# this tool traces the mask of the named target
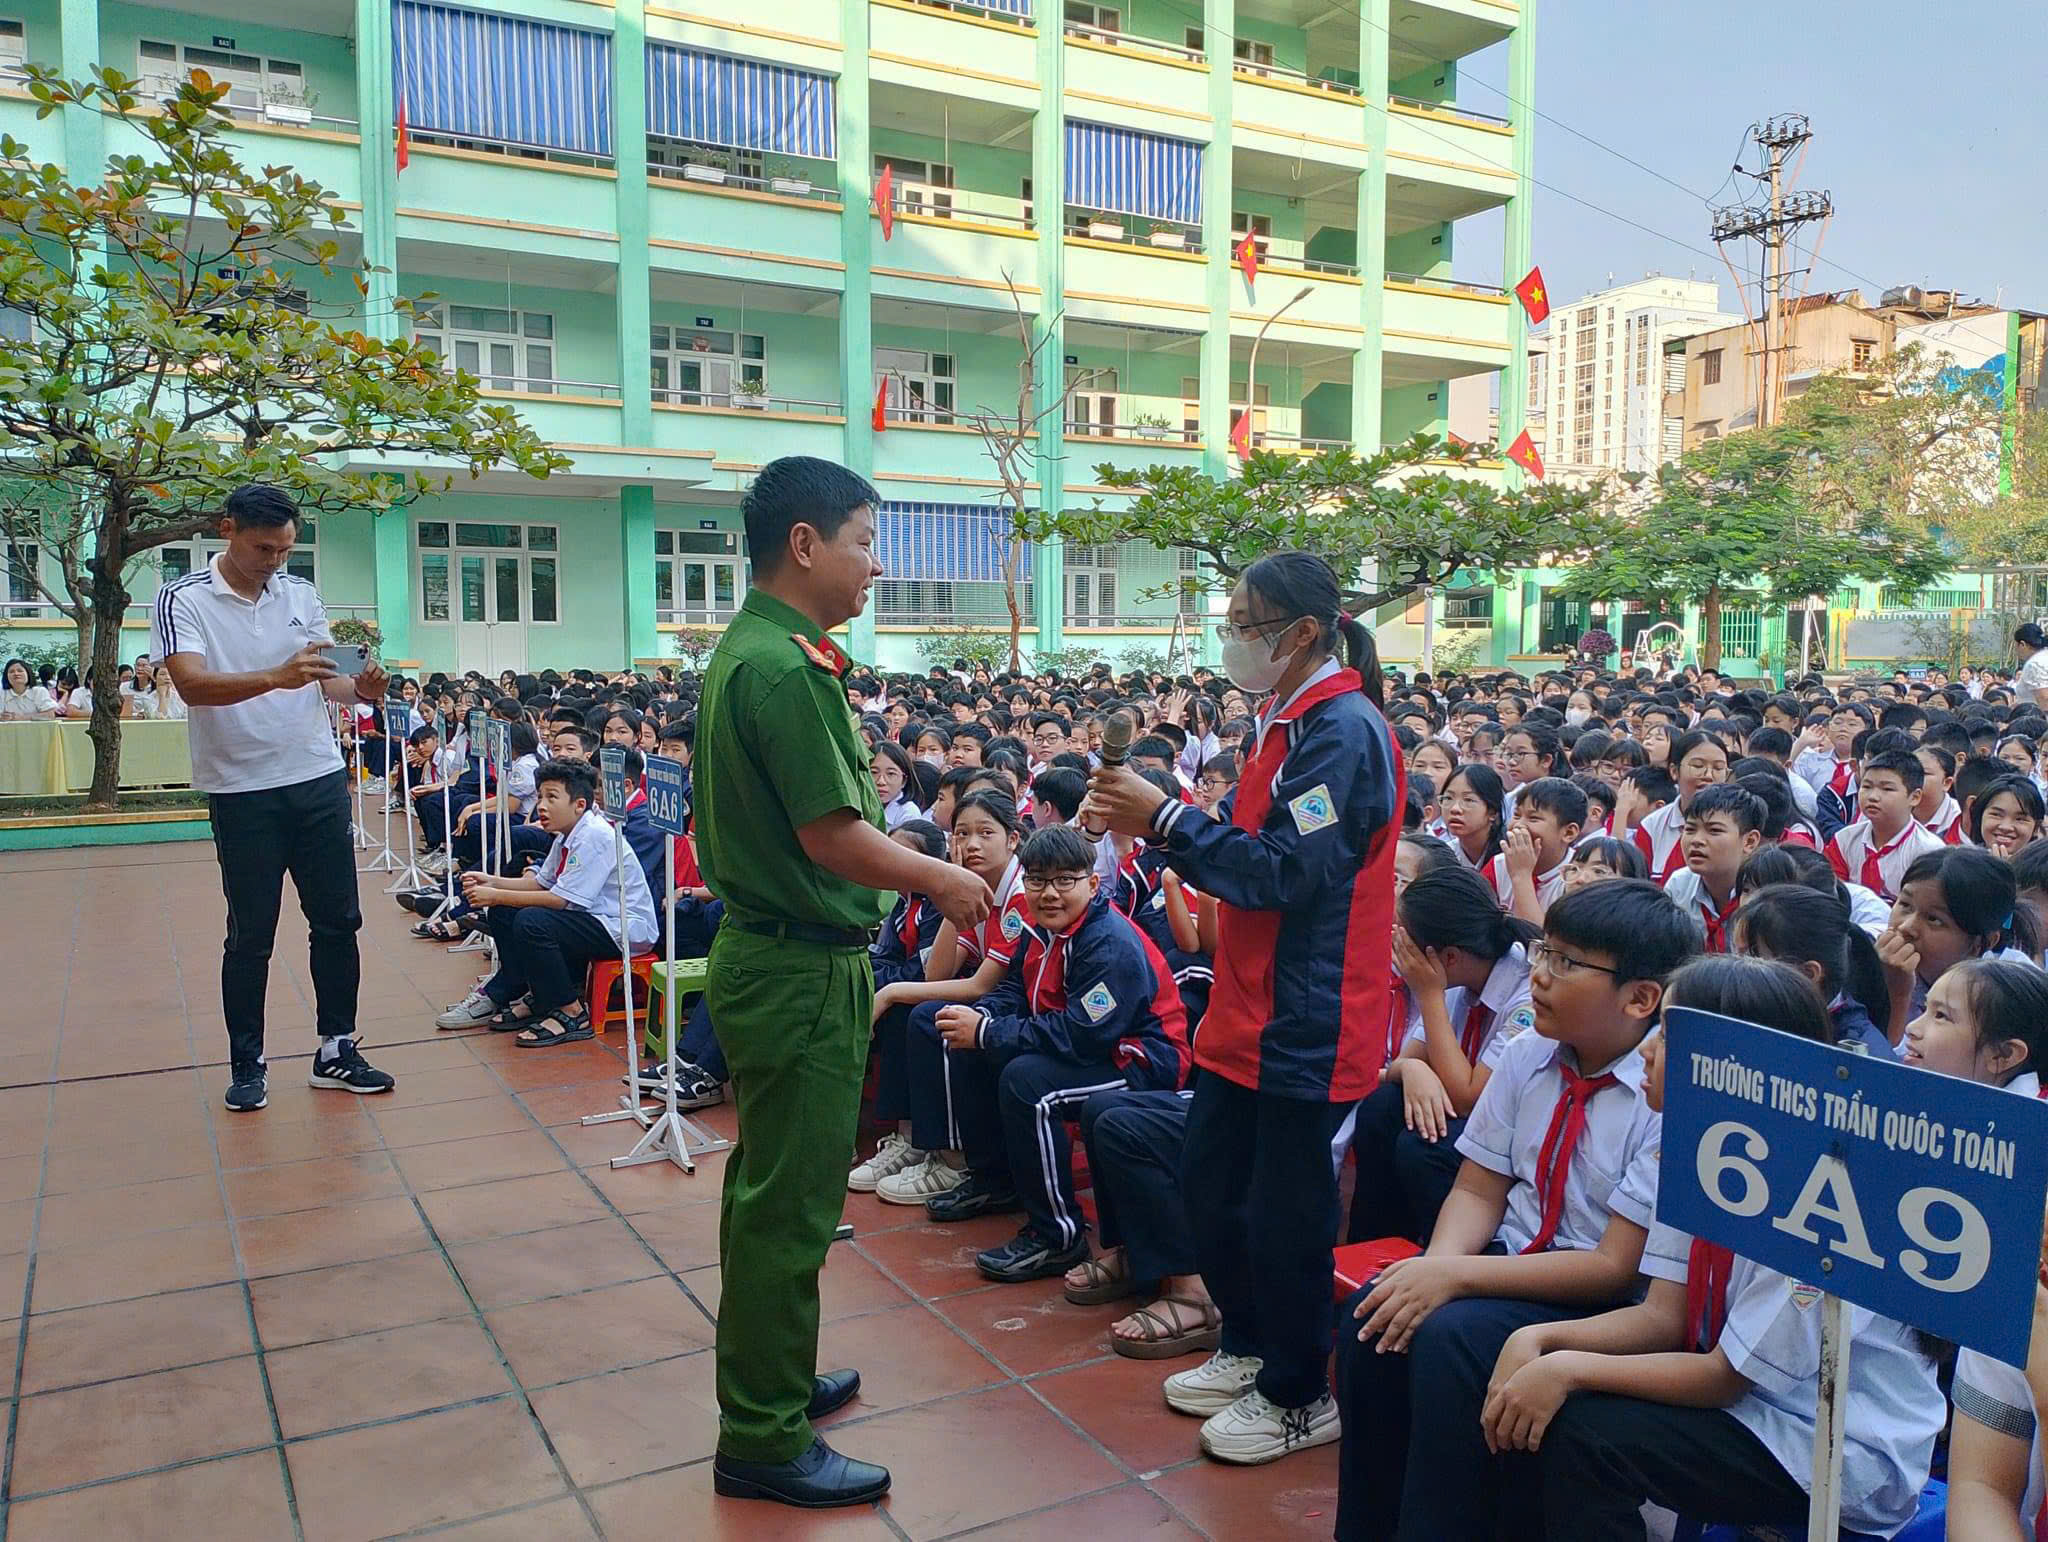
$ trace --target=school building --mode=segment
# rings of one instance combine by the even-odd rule
[[[748,581],[738,496],[765,460],[796,452],[841,459],[880,488],[884,578],[850,639],[855,656],[915,668],[920,638],[965,625],[1008,629],[1005,569],[1015,572],[1028,654],[1080,644],[1159,651],[1190,601],[1140,596],[1176,580],[1183,558],[1154,548],[1036,545],[1007,561],[996,479],[972,413],[1016,414],[1021,344],[1010,284],[1042,349],[1032,495],[1047,510],[1123,496],[1097,486],[1096,466],[1188,465],[1227,475],[1233,414],[1250,408],[1255,442],[1305,452],[1445,430],[1451,381],[1499,373],[1511,439],[1525,398],[1523,316],[1496,280],[1529,267],[1531,28],[1506,0],[1066,0],[1056,17],[1038,0],[499,0],[490,9],[406,0],[0,1],[0,53],[81,72],[111,64],[163,91],[192,68],[233,83],[234,139],[247,165],[289,164],[327,188],[346,216],[343,257],[387,268],[364,305],[349,280],[302,282],[319,312],[392,328],[391,296],[423,297],[413,330],[574,461],[548,482],[496,474],[400,512],[321,519],[298,562],[335,611],[376,620],[388,655],[438,670],[610,666],[669,655],[674,629],[725,620]],[[0,128],[78,176],[121,146],[120,123],[75,111],[38,120],[27,93],[0,85]],[[45,642],[66,635],[11,571],[4,624]],[[1508,95],[1460,91],[1459,60],[1502,43],[1485,71]],[[1460,253],[1460,222],[1496,209],[1506,230]],[[1232,245],[1249,230],[1263,253],[1255,285],[1233,263]],[[204,542],[164,552],[164,578],[205,559]],[[394,127],[404,102],[410,165],[396,168]],[[886,235],[872,196],[886,172],[893,220]]]

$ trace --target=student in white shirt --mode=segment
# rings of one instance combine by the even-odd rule
[[[1825,847],[1830,863],[1841,878],[1858,882],[1888,900],[1896,899],[1904,873],[1919,856],[1946,848],[1946,842],[1914,819],[1913,806],[1926,777],[1919,759],[1909,751],[1895,750],[1868,756],[1862,765],[1857,797],[1863,817],[1835,832]]]
[[[485,924],[499,944],[499,969],[490,979],[436,1021],[442,1027],[490,1026],[501,1031],[521,1030],[515,1044],[536,1049],[593,1037],[593,1030],[581,987],[591,962],[629,947],[637,953],[653,945],[658,927],[644,871],[629,849],[619,863],[620,839],[597,807],[597,772],[586,763],[551,760],[537,771],[536,815],[555,840],[545,860],[526,877],[489,879],[473,871],[462,878],[466,899],[486,911]],[[625,876],[623,931],[619,878]]]
[[[1634,831],[1634,839],[1648,861],[1651,879],[1661,883],[1684,863],[1680,845],[1685,809],[1700,788],[1728,780],[1730,760],[1724,745],[1710,734],[1695,730],[1680,736],[1673,745],[1670,758],[1676,781],[1677,797],[1640,820]]]
[[[1731,783],[1701,789],[1685,816],[1681,846],[1685,866],[1665,881],[1665,890],[1684,911],[1700,922],[1708,953],[1731,951],[1727,928],[1740,896],[1738,879],[1744,862],[1760,848],[1766,809],[1762,799],[1744,787]]]
[[[1510,1337],[1494,1366],[1481,1422],[1500,1486],[1502,1511],[1520,1517],[1531,1537],[1587,1542],[1644,1536],[1640,1508],[1646,1500],[1707,1522],[1797,1524],[1806,1513],[1820,1353],[1819,1291],[1655,1222],[1656,1142],[1641,1150],[1611,1199],[1616,1226],[1643,1240],[1642,1269],[1652,1282],[1645,1302],[1592,1318],[1534,1324]],[[1914,1516],[1946,1410],[1928,1353],[1912,1329],[1859,1308],[1851,1308],[1847,1433],[1843,1476],[1843,1528],[1889,1536]],[[1830,1023],[1816,986],[1790,964],[1718,956],[1690,963],[1674,977],[1665,998],[1823,1042],[1832,1042]],[[1645,1103],[1661,1111],[1665,1083],[1662,1035],[1643,1045]],[[1487,1474],[1467,1472],[1465,1482],[1483,1485]]]
[[[36,683],[25,661],[15,658],[8,660],[0,674],[0,720],[46,719],[56,716],[56,704],[48,691]]]
[[[1584,792],[1568,780],[1557,777],[1544,777],[1522,784],[1501,849],[1484,871],[1502,907],[1528,921],[1540,924],[1548,905],[1563,892],[1566,863],[1585,824],[1588,803]]]

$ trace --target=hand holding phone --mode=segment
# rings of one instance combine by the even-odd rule
[[[335,674],[345,677],[360,676],[368,666],[370,650],[366,644],[329,644],[320,648],[321,655],[333,665]]]

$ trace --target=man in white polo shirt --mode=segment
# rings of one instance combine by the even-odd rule
[[[284,875],[290,872],[310,929],[310,959],[320,1043],[310,1074],[311,1086],[360,1093],[389,1092],[395,1079],[366,1063],[354,1044],[360,966],[356,936],[361,923],[346,774],[324,703],[381,700],[386,675],[374,662],[357,677],[341,677],[320,650],[332,642],[324,606],[312,585],[283,571],[297,533],[297,507],[277,488],[253,483],[228,496],[219,530],[227,545],[205,568],[163,586],[152,609],[151,653],[164,661],[187,708],[193,787],[206,793],[229,913],[221,985],[232,1062],[227,1107],[250,1112],[267,1104],[263,1008]]]

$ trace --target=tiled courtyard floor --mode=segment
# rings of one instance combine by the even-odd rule
[[[15,853],[0,869],[0,1328],[10,1349],[1,1522],[6,1540],[348,1539],[422,1535],[496,1542],[586,1539],[993,1538],[1054,1542],[1327,1539],[1335,1516],[1334,1446],[1255,1470],[1222,1469],[1195,1457],[1195,1427],[1159,1401],[1160,1367],[1108,1354],[1106,1326],[1120,1308],[1073,1308],[1052,1285],[990,1288],[972,1270],[972,1252],[1008,1234],[1012,1218],[941,1229],[914,1212],[850,1195],[854,1240],[836,1246],[824,1275],[823,1363],[862,1369],[863,1398],[829,1422],[836,1445],[893,1468],[895,1491],[882,1505],[818,1516],[712,1496],[719,1155],[688,1177],[670,1168],[610,1169],[638,1131],[577,1123],[619,1094],[620,1038],[531,1052],[492,1034],[436,1034],[431,1017],[475,978],[474,958],[411,939],[378,874],[365,874],[361,1034],[368,1058],[400,1079],[394,1095],[365,1100],[304,1085],[314,1041],[303,924],[288,897],[270,987],[271,1106],[253,1116],[227,1113],[217,973],[224,909],[210,844]],[[700,1116],[730,1135],[729,1109]]]

